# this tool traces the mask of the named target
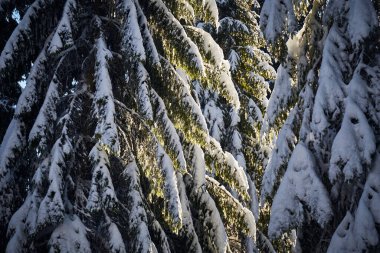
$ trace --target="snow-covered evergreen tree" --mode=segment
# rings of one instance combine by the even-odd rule
[[[371,0],[331,0],[327,1],[289,0],[120,0],[114,1],[92,0],[0,0],[0,237],[0,252],[273,252],[277,251],[312,252],[376,252],[380,250],[379,230],[380,100],[379,2]],[[278,62],[277,74],[271,65],[273,59]]]
[[[267,94],[269,90],[269,80],[274,79],[275,72],[271,65],[271,58],[264,50],[265,42],[261,33],[256,12],[260,7],[258,1],[241,1],[229,0],[227,1],[217,1],[219,16],[218,26],[214,27],[210,22],[198,22],[197,27],[209,32],[218,45],[210,42],[208,48],[214,48],[221,47],[218,51],[210,52],[210,56],[219,61],[215,56],[224,54],[228,58],[229,68],[231,72],[231,79],[237,90],[241,105],[238,110],[227,103],[220,92],[212,87],[207,89],[196,83],[195,91],[200,101],[201,107],[204,113],[210,134],[226,149],[235,157],[239,164],[244,168],[250,188],[249,192],[251,199],[249,205],[257,221],[259,217],[257,190],[257,186],[263,171],[262,163],[267,159],[267,150],[266,143],[260,140],[260,130],[263,124],[263,114],[267,105]],[[245,242],[248,251],[252,250],[253,243],[248,238]],[[265,244],[263,233],[259,238],[259,242]],[[232,232],[227,231],[230,237]]]
[[[267,96],[269,89],[269,81],[275,79],[275,72],[271,64],[271,57],[262,50],[265,46],[265,42],[260,30],[258,23],[258,16],[256,12],[260,7],[257,1],[232,1],[218,1],[220,16],[219,26],[215,36],[217,41],[221,46],[224,52],[228,57],[233,81],[237,87],[242,106],[240,110],[236,111],[232,109],[228,111],[231,120],[227,126],[229,129],[229,138],[230,148],[234,155],[242,157],[241,163],[248,169],[251,176],[261,170],[262,161],[265,155],[265,143],[260,143],[260,130],[263,124],[263,115],[266,109],[268,101]]]
[[[247,171],[238,126],[242,98],[240,89],[231,73],[227,53],[230,49],[220,47],[207,29],[200,28],[197,24],[205,24],[215,31],[221,27],[227,30],[225,22],[220,22],[216,0],[198,1],[148,0],[92,1],[70,0],[63,1],[47,0],[28,1],[21,5],[18,1],[0,0],[1,25],[13,31],[2,33],[0,64],[0,81],[1,111],[5,116],[0,152],[0,189],[1,251],[16,252],[181,252],[203,252],[256,251],[256,231],[257,205],[255,187]],[[253,84],[240,83],[250,92],[244,103],[251,105],[249,112],[253,114],[262,112],[267,88],[266,80],[272,75],[268,56],[252,46],[246,58],[255,57],[266,64],[256,66],[267,74],[260,74],[251,68]],[[12,11],[20,9],[20,23],[11,25]],[[226,138],[223,127],[233,134],[233,146],[225,145]],[[26,87],[21,90],[17,83],[25,75]],[[216,118],[220,115],[227,121],[227,125]],[[255,94],[250,88],[265,92]]]
[[[376,214],[372,215],[366,185],[379,186],[370,179],[371,175],[376,175],[376,165],[375,152],[379,149],[378,106],[378,80],[379,76],[378,63],[378,49],[375,45],[379,38],[379,20],[372,1],[331,0],[333,1],[294,1],[290,4],[284,1],[280,16],[278,6],[267,0],[261,14],[262,28],[268,43],[280,43],[283,38],[279,32],[296,32],[287,41],[282,53],[281,64],[277,72],[277,77],[265,117],[266,123],[263,133],[273,137],[273,148],[262,182],[261,203],[272,205],[269,227],[269,237],[278,238],[284,234],[295,234],[291,247],[314,252],[361,252],[378,248],[378,234],[373,232],[376,225]],[[297,23],[303,24],[298,31],[289,29],[293,14]],[[298,174],[307,172],[308,168],[313,168],[308,175]],[[309,158],[302,158],[306,153]]]

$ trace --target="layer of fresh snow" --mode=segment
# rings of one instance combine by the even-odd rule
[[[283,233],[290,229],[302,224],[305,218],[305,209],[306,207],[311,211],[308,211],[310,215],[320,226],[324,226],[332,218],[332,213],[331,204],[328,193],[315,171],[317,169],[315,160],[312,154],[303,143],[298,143],[293,152],[286,171],[278,190],[274,198],[271,210],[271,215],[269,224],[268,233],[271,238],[277,238]]]

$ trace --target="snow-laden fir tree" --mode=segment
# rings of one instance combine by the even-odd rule
[[[260,7],[258,1],[240,1],[228,0],[226,1],[217,1],[219,16],[219,21],[216,27],[206,22],[198,22],[197,27],[209,32],[223,51],[212,53],[209,49],[210,56],[216,54],[228,56],[229,66],[232,76],[232,80],[237,90],[241,105],[239,111],[232,107],[226,101],[213,87],[204,89],[196,83],[196,92],[206,119],[210,134],[221,143],[222,147],[230,151],[246,172],[250,187],[251,200],[250,207],[258,221],[257,186],[263,171],[262,165],[267,157],[266,143],[260,140],[260,130],[263,124],[263,114],[267,105],[267,94],[269,90],[269,80],[274,79],[275,72],[271,65],[271,57],[263,51],[265,44],[258,22],[258,16],[256,12]],[[264,252],[270,246],[263,233],[258,232],[258,244],[262,244]],[[252,247],[252,243],[248,238],[246,242],[248,249]],[[217,48],[209,39],[208,48]],[[222,61],[217,58],[213,57],[217,61]]]
[[[218,1],[220,13],[220,19],[216,37],[224,52],[227,56],[231,66],[232,78],[237,88],[242,105],[235,123],[232,121],[229,126],[232,130],[230,134],[230,143],[235,143],[236,135],[233,130],[234,126],[240,132],[242,147],[241,149],[245,159],[244,163],[252,175],[256,173],[260,176],[261,166],[262,162],[265,157],[265,143],[261,143],[259,137],[261,128],[263,124],[263,115],[266,109],[268,102],[267,95],[269,91],[269,81],[275,79],[275,71],[271,65],[271,58],[268,54],[264,52],[265,42],[258,24],[258,16],[255,11],[260,7],[258,1]],[[229,114],[236,114],[232,109]]]
[[[201,1],[147,0],[96,1],[78,0],[44,0],[26,1],[0,0],[1,29],[9,29],[1,35],[0,78],[1,114],[0,181],[0,250],[7,252],[221,252],[256,250],[255,192],[247,167],[243,162],[242,147],[234,145],[237,150],[228,149],[214,130],[224,125],[215,116],[223,115],[230,123],[224,129],[232,129],[237,143],[241,143],[241,136],[236,128],[242,104],[251,104],[252,115],[264,109],[261,104],[266,93],[251,94],[243,102],[241,87],[234,84],[238,75],[231,76],[229,58],[207,31],[195,25],[201,23],[217,31],[225,21],[219,20],[217,4],[214,0]],[[269,57],[261,52],[255,56],[262,57],[268,75],[256,74],[257,85],[266,85],[264,79],[270,77]],[[209,112],[198,95],[200,90],[208,94]],[[15,10],[21,16],[17,27],[10,18]],[[22,90],[17,84],[26,75],[26,86]],[[250,85],[241,83],[248,91]],[[242,40],[242,47],[250,44]]]
[[[227,143],[232,153],[243,158],[241,163],[245,166],[250,178],[253,192],[252,196],[260,191],[260,183],[263,172],[263,167],[266,163],[268,158],[268,144],[266,139],[260,137],[260,132],[264,125],[263,116],[266,110],[268,103],[267,95],[269,91],[269,82],[275,78],[275,71],[271,65],[271,56],[267,54],[265,41],[259,26],[259,15],[260,5],[258,1],[218,1],[218,5],[220,13],[220,25],[216,33],[217,40],[228,57],[230,63],[233,80],[237,88],[242,105],[235,123],[233,120],[229,125]],[[258,235],[258,242],[260,249],[266,252],[273,250],[272,246],[264,235],[264,231],[259,231],[267,226],[263,224],[267,221],[260,216],[257,206],[257,199],[253,200],[251,206],[257,220],[259,228]],[[236,142],[238,136],[241,136],[241,141]],[[233,110],[229,113],[236,113]]]
[[[379,40],[379,19],[372,1],[333,0],[329,1],[292,1],[265,1],[261,16],[262,29],[268,42],[275,46],[280,42],[287,46],[278,55],[281,64],[277,71],[277,78],[270,98],[265,120],[264,134],[274,133],[273,148],[262,180],[261,204],[271,204],[271,214],[268,232],[271,239],[287,236],[292,239],[288,246],[296,251],[321,252],[375,252],[379,250],[378,217],[377,189],[380,185],[376,180],[379,164],[376,158],[379,148],[379,51],[376,45]],[[290,37],[287,41],[283,41],[283,32],[287,32]],[[295,21],[298,25],[298,31],[290,29]],[[281,8],[274,2],[282,2]]]
[[[11,89],[7,89],[2,86],[0,93],[0,113],[1,117],[0,128],[0,140],[4,136],[5,132],[10,121],[12,117],[13,111],[13,106],[17,101],[17,97],[19,96],[20,88],[16,85]],[[12,18],[11,11],[6,11],[10,6],[10,1],[0,1],[0,34],[4,35],[0,37],[0,48],[3,48],[6,41],[10,34],[17,24],[17,22]]]

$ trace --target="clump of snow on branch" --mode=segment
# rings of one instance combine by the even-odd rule
[[[66,215],[62,224],[59,225],[53,232],[48,243],[51,251],[67,252],[90,253],[91,249],[90,244],[87,238],[87,229],[81,221],[78,216],[74,215],[70,216],[71,215]]]
[[[73,18],[73,12],[76,8],[76,1],[74,0],[67,0],[64,7],[63,13],[56,30],[53,36],[50,44],[47,50],[48,54],[52,54],[56,53],[63,48],[65,48],[73,45],[72,30],[71,26],[71,22]]]
[[[332,237],[331,242],[327,251],[328,253],[339,252],[364,252],[377,245],[379,241],[379,234],[376,228],[376,224],[379,224],[380,220],[380,162],[380,155],[377,154],[373,164],[373,170],[369,174],[357,208],[355,213],[348,212],[339,225]]]
[[[115,119],[115,105],[113,100],[113,96],[111,80],[109,74],[107,61],[112,58],[112,54],[107,48],[103,36],[97,39],[96,46],[96,62],[97,62],[95,70],[96,82],[96,88],[94,101],[95,105],[95,112],[98,119],[98,123],[96,127],[95,133],[95,137],[100,139],[101,144],[105,146],[107,150],[109,149],[113,152],[118,154],[120,147]]]
[[[103,208],[112,208],[118,200],[117,199],[109,170],[109,162],[107,153],[104,151],[102,146],[97,142],[92,149],[89,155],[91,159],[93,164],[92,181],[87,204],[87,208],[91,211],[95,211],[100,210]]]
[[[282,180],[276,195],[274,197],[268,231],[270,238],[277,238],[283,233],[290,229],[298,226],[305,220],[305,209],[304,205],[306,205],[312,218],[317,221],[320,226],[324,226],[332,217],[331,203],[327,191],[316,173],[316,163],[312,154],[303,143],[298,143],[293,152],[289,162],[288,167]]]

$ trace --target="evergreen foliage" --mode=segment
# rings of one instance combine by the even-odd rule
[[[380,248],[380,53],[379,2],[372,0],[130,0],[0,0],[0,237],[0,252],[324,252],[378,252]]]
[[[2,141],[0,152],[0,212],[2,241],[0,247],[7,252],[184,252],[209,252],[256,251],[256,224],[258,217],[258,204],[255,190],[253,160],[245,161],[250,151],[242,149],[245,141],[251,150],[261,150],[256,142],[254,148],[248,140],[257,139],[268,90],[267,80],[275,76],[270,64],[270,57],[260,49],[264,44],[259,29],[254,11],[245,12],[249,4],[238,2],[149,0],[93,1],[68,0],[2,1],[0,3],[1,22],[5,30],[2,34],[0,64],[1,102],[2,122],[0,134]],[[231,36],[232,44],[218,45],[224,36]],[[20,21],[16,25],[10,17],[19,9]],[[239,63],[227,60],[234,50]],[[27,76],[25,88],[20,88],[18,82]],[[221,18],[218,11],[227,7],[229,11]],[[238,13],[230,13],[234,6],[241,6]],[[251,106],[242,110],[242,102]],[[256,129],[254,134],[250,134],[249,128]]]
[[[380,185],[372,182],[371,175],[375,176],[379,164],[376,158],[379,148],[378,108],[376,110],[378,84],[374,84],[379,77],[378,67],[379,53],[375,41],[379,40],[379,18],[371,1],[332,0],[334,1],[292,1],[278,1],[284,4],[275,4],[276,1],[265,1],[261,14],[261,23],[264,35],[272,46],[281,43],[286,46],[274,54],[281,62],[265,118],[264,134],[273,141],[273,148],[262,180],[261,204],[271,206],[269,233],[270,238],[290,238],[289,243],[283,246],[295,251],[322,252],[375,252],[379,249],[376,216],[372,214],[374,194],[367,194],[369,184],[375,189]],[[294,15],[296,23],[303,24],[294,30],[293,22]]]

